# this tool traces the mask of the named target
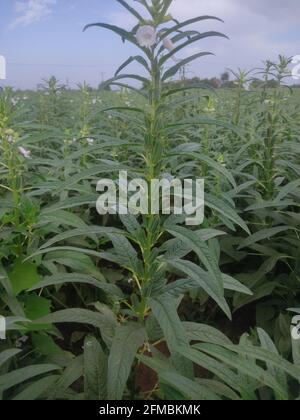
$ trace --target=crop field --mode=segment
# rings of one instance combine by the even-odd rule
[[[5,87],[0,93],[0,400],[167,400],[298,400],[300,396],[300,90],[286,85],[291,59],[279,55],[276,62],[267,61],[256,71],[232,71],[232,85],[214,88],[204,82],[190,84],[178,73],[196,59],[207,60],[201,48],[202,38],[224,36],[216,32],[198,33],[192,25],[208,19],[214,31],[214,17],[204,16],[185,22],[174,21],[168,13],[172,0],[139,1],[151,15],[150,22],[121,0],[127,13],[135,16],[137,25],[132,32],[104,23],[88,25],[86,31],[113,31],[125,45],[132,44],[140,51],[116,70],[116,75],[96,90],[83,83],[75,90],[68,89],[55,77],[45,80],[38,91],[20,91]],[[172,184],[169,211],[149,212],[149,196],[143,201],[141,190],[154,191],[152,180],[204,180],[204,205],[201,216],[188,223],[187,215],[176,211],[176,189]],[[124,188],[119,175],[125,174],[131,187],[126,193],[140,210],[146,206],[148,211],[124,212],[110,202],[109,180],[118,194]],[[178,59],[190,45],[199,47],[199,53]],[[128,65],[134,62],[140,65],[141,73],[132,73]]]

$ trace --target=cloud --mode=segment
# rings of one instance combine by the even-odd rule
[[[295,22],[295,21],[299,22],[300,17],[300,13],[299,0],[263,0],[253,0],[249,2],[245,2],[245,7],[259,14],[270,17],[269,19],[284,21]]]
[[[19,26],[28,26],[32,24],[40,21],[50,16],[53,11],[53,6],[58,2],[55,0],[23,0],[21,1],[17,1],[15,7],[16,11],[19,16],[11,23],[10,28],[15,28]]]
[[[191,49],[188,53],[209,49],[217,55],[198,61],[191,65],[190,71],[198,75],[210,76],[221,72],[228,67],[236,68],[238,66],[246,68],[252,68],[260,65],[262,61],[268,59],[275,60],[280,53],[289,57],[300,53],[299,46],[300,36],[297,28],[300,17],[299,0],[252,0],[247,2],[243,0],[189,0],[187,5],[185,0],[174,0],[172,8],[172,14],[181,21],[199,15],[213,15],[224,19],[225,25],[212,20],[195,25],[199,31],[216,30],[223,32],[230,37],[230,41],[214,38],[206,40]]]

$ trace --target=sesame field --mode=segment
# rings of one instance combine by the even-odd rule
[[[282,55],[251,70],[228,70],[220,83],[185,77],[183,70],[196,60],[205,61],[210,52],[203,52],[200,42],[209,37],[216,43],[226,35],[215,31],[215,16],[200,16],[187,21],[176,21],[169,13],[172,0],[145,0],[130,2],[118,1],[137,22],[132,31],[107,23],[88,23],[84,32],[113,32],[125,49],[131,45],[137,52],[115,70],[115,75],[95,89],[83,82],[72,90],[54,76],[42,81],[38,90],[20,90],[2,86],[0,95],[0,400],[143,400],[152,401],[255,400],[300,400],[300,89],[289,84],[292,60]],[[203,21],[212,28],[209,32],[198,31]]]

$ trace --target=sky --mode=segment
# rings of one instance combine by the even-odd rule
[[[23,89],[33,88],[44,79],[54,75],[64,83],[68,83],[71,88],[84,81],[95,87],[103,80],[111,77],[120,64],[137,51],[127,43],[123,44],[117,35],[98,28],[93,28],[83,33],[82,29],[87,23],[104,22],[122,26],[130,30],[137,22],[114,0],[0,0],[0,54],[7,59],[7,79],[0,82],[1,86],[8,85]],[[288,56],[300,56],[300,0],[174,0],[171,10],[173,17],[181,21],[199,15],[213,15],[223,19],[224,23],[210,20],[195,26],[199,31],[216,30],[225,34],[231,39],[213,38],[199,42],[177,58],[183,58],[189,54],[201,51],[211,51],[216,55],[203,57],[187,68],[188,77],[210,77],[219,76],[227,68],[235,69],[239,67],[246,69],[260,67],[262,61],[268,59],[275,60],[279,53]],[[138,71],[137,65],[132,65],[131,70]],[[137,4],[132,0],[127,0],[131,4]]]

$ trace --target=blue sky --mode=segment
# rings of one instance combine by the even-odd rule
[[[22,88],[34,88],[41,80],[55,74],[64,84],[67,80],[71,86],[84,80],[93,86],[97,86],[101,79],[110,77],[121,62],[135,51],[127,44],[123,45],[120,39],[115,35],[100,29],[91,29],[83,34],[82,29],[86,23],[102,21],[125,26],[130,29],[135,23],[115,0],[0,0],[0,54],[7,58],[7,80],[1,84]],[[212,77],[219,74],[228,67],[235,67],[249,68],[258,66],[262,60],[275,58],[279,53],[291,56],[300,54],[300,0],[174,0],[172,14],[180,20],[200,14],[213,14],[224,19],[224,24],[211,21],[196,28],[203,30],[217,30],[225,33],[230,37],[230,41],[219,39],[206,40],[186,53],[191,53],[196,51],[207,50],[214,52],[217,56],[204,58],[189,68],[190,76]]]

